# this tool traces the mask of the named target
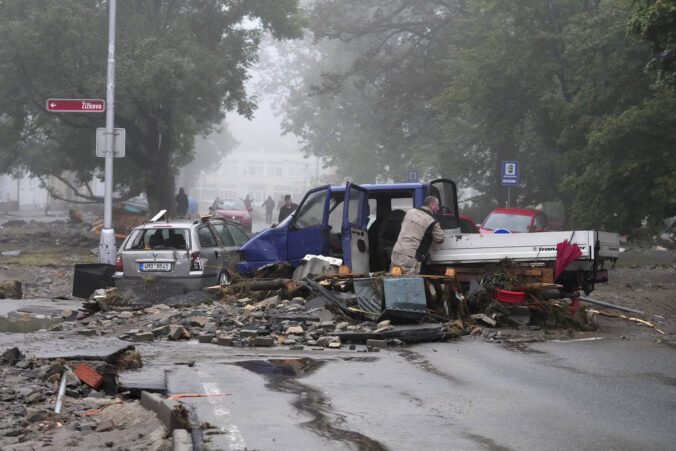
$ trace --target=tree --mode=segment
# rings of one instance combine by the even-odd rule
[[[676,88],[676,2],[672,0],[635,0],[633,13],[629,22],[629,29],[635,35],[649,42],[652,46],[652,56],[648,62],[647,69],[656,76],[656,80],[659,85],[669,86],[673,89]]]
[[[309,18],[314,48],[297,51],[286,67],[291,68],[301,81],[287,82],[288,95],[284,105],[286,130],[302,137],[306,153],[319,156],[355,182],[368,182],[387,180],[404,181],[408,168],[415,168],[425,175],[438,174],[438,161],[435,150],[439,148],[440,129],[432,103],[444,83],[443,60],[452,44],[451,25],[461,13],[460,1],[433,1],[324,0],[314,2]]]
[[[676,161],[673,150],[676,146],[676,95],[668,90],[663,90],[656,95],[635,106],[629,108],[616,116],[611,116],[594,124],[587,145],[574,153],[577,163],[578,172],[567,176],[566,184],[577,195],[572,207],[572,222],[580,227],[599,227],[628,234],[640,226],[643,219],[648,219],[649,225],[654,226],[659,224],[663,218],[676,215]]]
[[[478,194],[473,199],[495,206],[505,202],[506,192],[499,178],[502,159],[520,161],[520,185],[515,191],[518,205],[533,205],[559,199],[570,212],[570,226],[599,227],[627,232],[647,216],[652,220],[671,211],[671,185],[664,180],[673,166],[661,162],[672,145],[671,134],[648,125],[660,111],[664,116],[658,123],[668,128],[674,115],[663,89],[651,90],[651,80],[642,70],[651,53],[647,44],[626,33],[633,0],[541,0],[355,1],[317,0],[309,18],[315,46],[294,53],[292,64],[298,78],[287,82],[286,127],[304,139],[306,152],[326,157],[355,181],[401,178],[409,166],[423,170],[426,177],[441,174],[455,179],[460,187],[473,187]],[[619,221],[616,214],[624,199],[631,199],[626,175],[646,177],[656,174],[635,190],[649,202],[630,202]],[[670,19],[662,17],[659,38],[661,55],[669,55]]]
[[[115,125],[127,129],[126,158],[115,160],[115,187],[118,192],[147,193],[151,209],[168,208],[173,211],[174,177],[178,170],[192,160],[195,136],[208,134],[230,110],[250,118],[257,103],[244,89],[249,70],[256,59],[261,36],[267,31],[276,39],[296,38],[301,36],[302,20],[297,0],[194,0],[123,0],[117,4]],[[0,2],[0,112],[0,144],[3,148],[0,171],[7,172],[25,169],[37,176],[60,175],[67,170],[74,171],[80,183],[88,180],[101,169],[102,162],[93,155],[95,127],[103,126],[103,115],[86,114],[80,115],[47,113],[44,108],[45,98],[101,98],[105,90],[108,5],[106,1],[76,0],[10,0]]]
[[[629,0],[612,0],[601,3],[596,14],[577,17],[565,30],[566,59],[570,68],[570,101],[560,107],[560,121],[563,126],[558,142],[566,152],[566,159],[570,169],[563,180],[562,189],[570,195],[570,223],[572,227],[597,228],[628,233],[639,227],[645,218],[653,225],[666,216],[675,215],[673,183],[669,182],[676,170],[670,154],[674,145],[673,127],[676,116],[672,96],[665,87],[651,88],[651,78],[645,75],[644,66],[650,54],[649,45],[626,33],[631,10]]]

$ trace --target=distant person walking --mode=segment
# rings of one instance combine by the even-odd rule
[[[184,187],[180,187],[179,191],[175,198],[176,204],[176,214],[181,217],[186,216],[188,208],[188,197],[183,188]]]
[[[291,195],[287,194],[284,197],[284,204],[280,207],[278,219],[278,223],[280,223],[287,217],[292,213],[293,213],[298,206],[297,204],[293,203],[291,199]]]
[[[275,203],[271,196],[267,196],[269,197],[262,203],[262,207],[266,208],[265,209],[266,224],[271,224],[272,220],[272,215],[275,205]]]
[[[248,211],[252,211],[252,208],[253,200],[248,193],[247,193],[243,201]]]

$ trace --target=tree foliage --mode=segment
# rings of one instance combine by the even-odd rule
[[[675,214],[669,174],[674,175],[674,165],[663,160],[674,149],[668,129],[660,131],[656,124],[668,127],[676,113],[669,110],[670,101],[664,90],[654,86],[643,69],[651,56],[651,46],[627,32],[632,26],[632,0],[476,0],[356,1],[316,0],[310,18],[315,47],[299,52],[294,64],[303,82],[292,85],[285,108],[287,129],[304,137],[306,152],[327,157],[354,181],[385,179],[401,180],[409,167],[424,170],[427,176],[444,175],[455,179],[461,187],[474,187],[478,200],[494,207],[505,203],[506,189],[500,185],[501,160],[520,161],[520,185],[512,190],[518,206],[530,206],[549,201],[562,201],[569,213],[569,226],[597,227],[626,232],[639,225],[645,217],[656,218]],[[660,56],[666,56],[673,29],[662,17],[659,38]],[[654,122],[660,112],[665,116],[660,122]],[[672,2],[636,2],[659,5]]]
[[[629,231],[638,226],[643,218],[654,224],[676,213],[676,161],[673,150],[676,146],[676,95],[666,90],[618,114],[595,122],[586,145],[573,153],[578,170],[568,175],[564,184],[577,195],[571,211],[573,222],[581,227],[594,227],[601,224],[612,230]]]
[[[152,208],[173,208],[174,177],[178,170],[192,160],[195,137],[208,134],[223,120],[226,110],[250,117],[256,106],[255,98],[250,97],[245,88],[251,66],[256,62],[261,36],[268,31],[278,40],[300,37],[302,20],[296,0],[277,0],[273,3],[262,0],[121,0],[117,7],[115,125],[127,129],[126,157],[115,161],[115,185],[117,190],[133,193],[146,191]],[[26,170],[35,175],[60,175],[66,170],[74,171],[80,182],[88,180],[101,169],[103,161],[94,156],[94,128],[103,126],[104,115],[89,114],[47,113],[44,107],[46,98],[103,98],[106,88],[108,2],[80,0],[10,0],[0,2],[0,136],[3,151],[0,160],[0,171]]]
[[[454,2],[423,1],[411,2],[369,0],[315,1],[309,19],[315,46],[311,51],[302,50],[292,62],[304,82],[291,86],[285,107],[287,112],[286,129],[304,139],[306,152],[321,156],[337,168],[343,176],[362,182],[391,179],[400,181],[405,179],[407,169],[414,167],[422,171],[435,167],[440,130],[432,103],[443,83],[443,61],[449,44],[446,24],[462,13]]]
[[[652,56],[648,62],[647,67],[650,72],[655,74],[657,83],[676,88],[676,0],[635,0],[633,13],[629,22],[629,26],[632,33],[649,42],[652,46]]]

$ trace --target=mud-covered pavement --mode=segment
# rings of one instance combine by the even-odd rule
[[[63,449],[64,442],[74,449],[141,449],[129,437],[140,434],[159,448],[169,445],[154,426],[134,423],[134,419],[151,416],[134,402],[104,395],[78,386],[66,399],[62,422],[29,421],[27,396],[39,392],[38,410],[47,411],[55,402],[55,384],[33,374],[55,358],[109,351],[134,344],[142,359],[143,368],[119,372],[121,383],[163,384],[167,394],[228,394],[220,396],[181,399],[193,414],[194,442],[212,449],[408,449],[415,447],[466,449],[667,449],[676,437],[669,424],[675,399],[673,389],[676,278],[672,251],[629,250],[627,264],[610,271],[610,284],[600,287],[590,296],[646,312],[641,318],[655,324],[664,334],[646,326],[620,319],[600,317],[598,331],[485,329],[475,336],[465,336],[459,341],[378,347],[346,346],[334,350],[324,346],[225,346],[197,340],[208,320],[191,326],[190,319],[197,315],[209,320],[211,312],[219,311],[218,318],[227,317],[227,304],[200,304],[187,308],[171,307],[130,312],[103,312],[93,321],[77,321],[71,316],[82,300],[70,298],[74,263],[96,262],[91,250],[98,243],[86,226],[49,225],[38,240],[30,238],[31,223],[1,229],[0,250],[25,249],[19,256],[3,256],[0,262],[0,280],[20,280],[24,287],[23,300],[0,300],[0,316],[27,315],[44,321],[32,323],[33,333],[0,333],[0,352],[16,345],[33,364],[33,368],[0,365],[3,383],[0,441],[3,449]],[[155,313],[179,313],[170,323],[185,322],[191,338],[159,335],[151,342],[129,341],[134,335],[157,327]],[[114,426],[109,432],[91,432],[110,418]],[[105,409],[83,418],[82,413],[101,404]],[[113,409],[133,409],[115,418]],[[73,443],[86,436],[98,441]]]

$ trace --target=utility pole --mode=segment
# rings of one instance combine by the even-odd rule
[[[115,234],[112,225],[112,203],[113,181],[114,129],[114,104],[115,68],[115,38],[116,0],[109,0],[109,37],[107,66],[106,127],[105,166],[104,179],[104,226],[101,232],[99,248],[99,263],[110,264],[115,264],[116,252]]]

